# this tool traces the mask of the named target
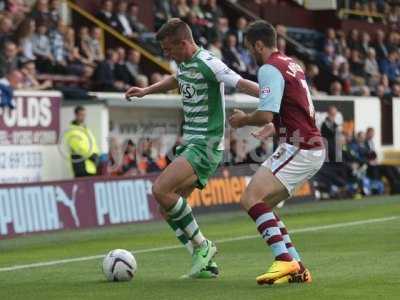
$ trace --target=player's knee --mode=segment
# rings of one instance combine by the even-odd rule
[[[244,210],[245,209],[247,211],[259,201],[259,199],[255,199],[257,198],[250,192],[246,191],[242,194],[241,200],[240,198],[240,203]]]
[[[165,193],[163,190],[162,186],[156,181],[153,185],[152,188],[152,193],[155,199],[159,202],[162,198]]]

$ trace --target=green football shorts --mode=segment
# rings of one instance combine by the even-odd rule
[[[176,150],[176,156],[182,156],[186,158],[191,165],[197,175],[198,179],[196,186],[197,188],[202,189],[206,186],[208,180],[215,172],[219,164],[222,160],[223,156],[223,150],[218,150],[206,147],[206,146],[195,144],[179,145]]]

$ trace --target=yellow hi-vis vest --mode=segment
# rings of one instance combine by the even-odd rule
[[[97,171],[97,167],[95,162],[89,159],[93,154],[99,155],[99,150],[94,136],[90,130],[86,126],[82,125],[78,125],[71,123],[69,128],[64,136],[65,144],[69,146],[70,152],[70,158],[73,157],[80,156],[84,162],[86,173],[95,175]],[[73,165],[76,159],[75,157],[73,161],[71,158],[71,165]]]

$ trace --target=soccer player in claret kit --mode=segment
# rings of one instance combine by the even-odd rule
[[[204,188],[209,178],[215,171],[223,156],[225,117],[224,94],[224,84],[238,89],[245,93],[258,97],[259,91],[257,84],[244,79],[227,67],[224,63],[209,52],[197,46],[193,40],[192,33],[188,25],[179,19],[173,18],[161,27],[157,36],[166,57],[177,61],[178,69],[176,75],[167,76],[165,79],[146,88],[132,87],[126,92],[126,98],[142,97],[148,94],[159,93],[178,88],[182,96],[184,116],[183,133],[183,144],[177,148],[177,158],[162,172],[153,185],[153,195],[164,211],[163,215],[181,243],[185,245],[192,257],[192,266],[188,276],[192,278],[212,278],[218,276],[218,267],[212,259],[217,251],[216,245],[204,237],[193,215],[191,208],[186,199],[195,188]]]
[[[262,127],[252,134],[257,138],[266,139],[275,132],[278,136],[279,145],[275,152],[260,167],[252,178],[241,199],[241,203],[255,223],[262,237],[270,247],[275,259],[271,267],[263,274],[256,278],[257,284],[275,284],[291,282],[311,282],[311,275],[301,261],[300,256],[290,238],[284,224],[273,210],[278,203],[290,197],[298,186],[306,180],[311,178],[321,167],[325,158],[325,151],[320,133],[315,124],[312,100],[306,82],[304,73],[300,66],[292,59],[278,52],[276,45],[276,32],[273,26],[264,21],[256,21],[247,28],[245,36],[246,45],[260,67],[258,71],[258,79],[260,91],[258,109],[252,113],[248,114],[236,109],[229,119],[231,126],[237,128],[249,125]]]

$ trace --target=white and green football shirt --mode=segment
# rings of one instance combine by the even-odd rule
[[[199,48],[190,60],[184,62],[178,65],[178,70],[176,76],[179,86],[180,92],[182,96],[184,116],[183,133],[183,140],[184,144],[196,144],[207,145],[220,150],[224,149],[225,106],[224,101],[224,84],[235,88],[241,76],[233,71],[211,53],[206,50]]]

